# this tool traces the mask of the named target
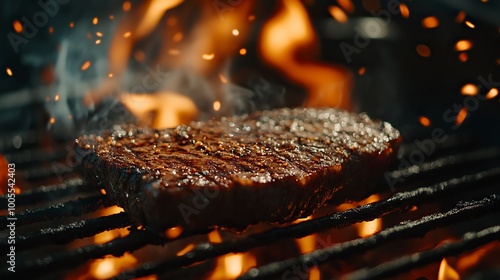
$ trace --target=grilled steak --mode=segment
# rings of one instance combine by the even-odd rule
[[[333,109],[280,109],[255,113],[247,116],[223,118],[219,120],[192,123],[174,128],[159,130],[131,125],[116,127],[99,135],[85,135],[76,139],[76,150],[83,157],[82,168],[86,178],[104,188],[128,214],[136,222],[161,231],[174,225],[189,228],[216,226],[240,229],[259,222],[286,223],[309,215],[328,200],[336,202],[361,199],[369,195],[374,182],[394,159],[400,140],[399,132],[387,123],[374,121],[364,114],[354,114]]]

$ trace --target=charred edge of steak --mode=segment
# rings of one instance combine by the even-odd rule
[[[255,113],[249,116],[227,118],[217,121],[200,122],[172,129],[158,130],[133,126],[118,127],[112,131],[106,131],[100,136],[95,135],[83,136],[77,139],[76,151],[83,157],[82,170],[86,179],[104,188],[128,214],[135,222],[160,230],[175,226],[190,228],[201,228],[215,226],[242,229],[259,222],[286,223],[309,215],[328,200],[339,203],[349,200],[358,200],[370,195],[375,181],[391,163],[395,157],[401,139],[398,132],[387,123],[373,121],[363,114],[358,115],[331,109],[282,109]]]

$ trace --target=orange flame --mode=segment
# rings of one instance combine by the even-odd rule
[[[351,76],[345,70],[316,62],[306,61],[303,56],[316,46],[316,36],[310,22],[306,11],[300,1],[296,0],[280,0],[281,8],[276,15],[267,22],[263,27],[259,46],[263,58],[267,62],[281,71],[289,78],[306,88],[308,96],[305,102],[306,106],[316,107],[321,106],[339,107],[347,109],[351,108],[349,94],[351,87]]]
[[[99,259],[93,262],[90,267],[90,275],[96,279],[108,279],[117,275],[122,271],[126,269],[130,268],[137,263],[137,259],[133,255],[129,253],[125,253],[124,255],[118,258],[114,257],[107,257],[103,259]]]
[[[129,111],[133,113],[138,119],[140,124],[149,125],[155,128],[163,128],[174,127],[183,123],[188,123],[197,117],[198,111],[196,106],[191,99],[179,94],[171,92],[160,92],[155,94],[145,94],[125,93],[120,96],[121,101]]]
[[[443,259],[441,262],[438,275],[438,280],[458,280],[460,279],[459,275],[447,262],[445,258],[443,258]]]
[[[100,233],[94,236],[94,241],[96,244],[100,244],[105,243],[119,236],[125,236],[129,234],[128,230],[124,228],[120,228],[122,229],[118,229],[106,231]],[[102,210],[102,216],[106,216],[116,214],[122,212],[124,212],[124,209],[118,206],[112,206]]]
[[[313,235],[306,236],[302,238],[296,239],[297,244],[299,251],[303,254],[311,252],[315,250],[316,248],[316,234],[311,234]],[[309,270],[309,278],[310,280],[315,279],[320,279],[320,272],[318,267],[314,267]],[[296,220],[294,223],[298,223],[304,221],[312,219],[312,216],[309,216],[309,217]]]
[[[492,265],[494,266],[496,263],[496,257],[500,252],[500,242],[493,242],[479,248],[471,252],[461,255],[458,260],[456,264],[456,268],[461,273],[468,274],[473,271],[476,270],[486,269]]]
[[[363,222],[354,225],[356,228],[360,237],[367,237],[372,235],[382,229],[382,219],[378,218],[371,221]],[[342,211],[359,206],[375,202],[381,199],[380,195],[374,194],[369,197],[361,201],[353,203],[347,203],[343,204],[338,207],[340,211]]]
[[[256,266],[256,260],[253,254],[249,253],[239,253],[235,254],[231,253],[221,257],[217,258],[217,263],[215,269],[207,279],[234,279],[252,267]]]

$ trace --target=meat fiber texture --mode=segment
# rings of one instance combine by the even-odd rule
[[[175,226],[191,229],[211,227],[221,227],[242,230],[250,225],[262,222],[283,224],[310,215],[328,200],[339,203],[349,200],[359,200],[371,194],[374,184],[395,158],[401,138],[399,132],[386,122],[372,120],[365,114],[356,114],[334,109],[290,109],[286,108],[259,112],[248,115],[201,122],[160,130],[132,125],[117,126],[98,135],[84,135],[76,139],[76,149],[83,159],[81,168],[87,180],[105,189],[128,214],[134,222],[155,230],[163,230]]]

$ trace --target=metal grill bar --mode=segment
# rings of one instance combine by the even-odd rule
[[[16,236],[16,250],[20,250],[31,249],[36,247],[45,246],[49,244],[63,244],[68,243],[77,239],[93,236],[101,232],[114,229],[127,227],[131,225],[131,221],[123,211],[122,213],[86,220],[77,221],[69,224],[51,228],[45,228],[35,232],[31,232],[24,235]],[[8,247],[7,240],[0,240],[0,250],[7,250]]]
[[[93,190],[89,185],[85,184],[81,178],[75,178],[67,180],[63,183],[54,185],[43,186],[30,190],[25,191],[17,195],[16,196],[16,206],[23,206],[38,203],[55,199],[79,193],[86,191]],[[0,206],[0,210],[5,210],[8,208],[8,204],[3,204]],[[7,196],[5,195],[0,196],[0,200],[4,199],[7,200]]]
[[[83,247],[67,252],[62,252],[58,253],[38,259],[25,259],[19,258],[18,266],[16,268],[16,272],[19,276],[30,275],[30,271],[42,272],[63,269],[67,269],[81,264],[91,259],[101,258],[107,255],[120,256],[127,252],[131,252],[141,248],[147,245],[162,245],[169,242],[191,236],[209,233],[213,229],[200,229],[183,233],[176,239],[166,239],[165,237],[146,230],[132,230],[129,235],[115,239],[106,243],[100,244],[95,244]],[[5,276],[9,275],[5,270],[0,273],[1,280]],[[31,269],[36,268],[35,271]]]
[[[20,226],[37,222],[58,219],[71,216],[77,216],[94,211],[101,207],[114,205],[107,197],[101,194],[100,194],[78,199],[53,205],[46,208],[40,208],[32,210],[27,210],[15,214],[16,219],[16,226]],[[1,216],[2,225],[0,226],[0,230],[6,229],[7,225],[7,216]]]
[[[398,182],[402,178],[408,178],[419,175],[429,175],[430,172],[441,171],[441,169],[454,167],[459,165],[476,163],[496,159],[500,159],[500,148],[486,148],[488,149],[483,149],[465,153],[443,157],[437,159],[432,161],[423,163],[419,165],[413,165],[400,169],[392,171],[388,174],[388,178],[396,182]]]
[[[454,208],[444,213],[434,214],[426,216],[414,221],[409,221],[382,231],[367,238],[362,238],[346,242],[330,247],[324,249],[320,249],[308,254],[282,261],[273,263],[257,268],[252,269],[239,279],[260,279],[285,273],[295,267],[309,267],[311,263],[318,265],[336,259],[354,254],[363,252],[397,239],[402,239],[421,236],[434,229],[442,227],[465,220],[474,218],[490,212],[500,210],[500,196],[493,195],[482,200],[464,203],[460,203]]]
[[[7,154],[5,156],[9,162],[15,163],[19,167],[30,165],[39,164],[39,163],[56,161],[64,158],[68,154],[67,150],[59,148],[54,150],[50,150],[39,148],[34,149],[26,150],[25,151]]]
[[[369,221],[397,211],[402,211],[407,210],[413,206],[438,199],[452,192],[456,193],[473,184],[500,176],[500,168],[496,168],[491,170],[440,183],[433,186],[420,188],[413,191],[398,193],[389,199],[369,204],[316,219],[307,221],[287,227],[270,230],[263,233],[255,234],[243,239],[235,241],[228,241],[218,244],[203,244],[194,249],[183,256],[157,263],[151,263],[126,273],[139,277],[148,275],[162,271],[188,265],[211,258],[223,255],[229,253],[244,252],[254,247],[261,246],[271,243],[279,239],[290,237],[299,238],[328,229],[345,227],[352,224],[364,221]]]
[[[424,187],[413,191],[399,193],[388,199],[313,220],[290,226],[271,230],[258,234],[252,235],[247,238],[233,242],[225,242],[213,245],[208,243],[199,245],[196,249],[183,256],[157,264],[148,264],[138,269],[138,275],[154,273],[158,270],[188,265],[198,261],[232,252],[241,252],[246,251],[253,247],[265,245],[286,237],[301,237],[330,228],[341,228],[359,222],[372,220],[393,212],[406,210],[415,205],[435,200],[451,192],[458,192],[475,183],[484,182],[500,176],[500,168],[495,168],[487,171],[440,183],[430,187]],[[140,231],[124,238],[116,239],[107,243],[87,246],[74,251],[64,252],[40,259],[17,263],[20,271],[29,271],[33,269],[42,271],[73,266],[80,264],[91,258],[99,258],[109,254],[120,255],[126,252],[135,250],[148,244],[163,244],[166,240],[151,233]],[[205,234],[211,230],[205,229],[198,232],[191,232],[188,234]]]
[[[424,251],[407,256],[402,257],[396,260],[389,262],[383,264],[370,269],[365,269],[357,271],[347,276],[346,279],[352,280],[375,279],[384,279],[388,277],[396,275],[400,273],[438,261],[446,257],[457,255],[477,248],[491,242],[500,240],[500,226],[489,227],[478,232],[470,232],[463,235],[461,241],[444,244],[435,249]]]
[[[32,181],[50,178],[50,177],[55,176],[59,176],[69,174],[73,172],[74,172],[74,168],[67,166],[61,166],[56,168],[52,167],[39,167],[25,170],[21,172],[19,172],[19,176],[27,180]]]

